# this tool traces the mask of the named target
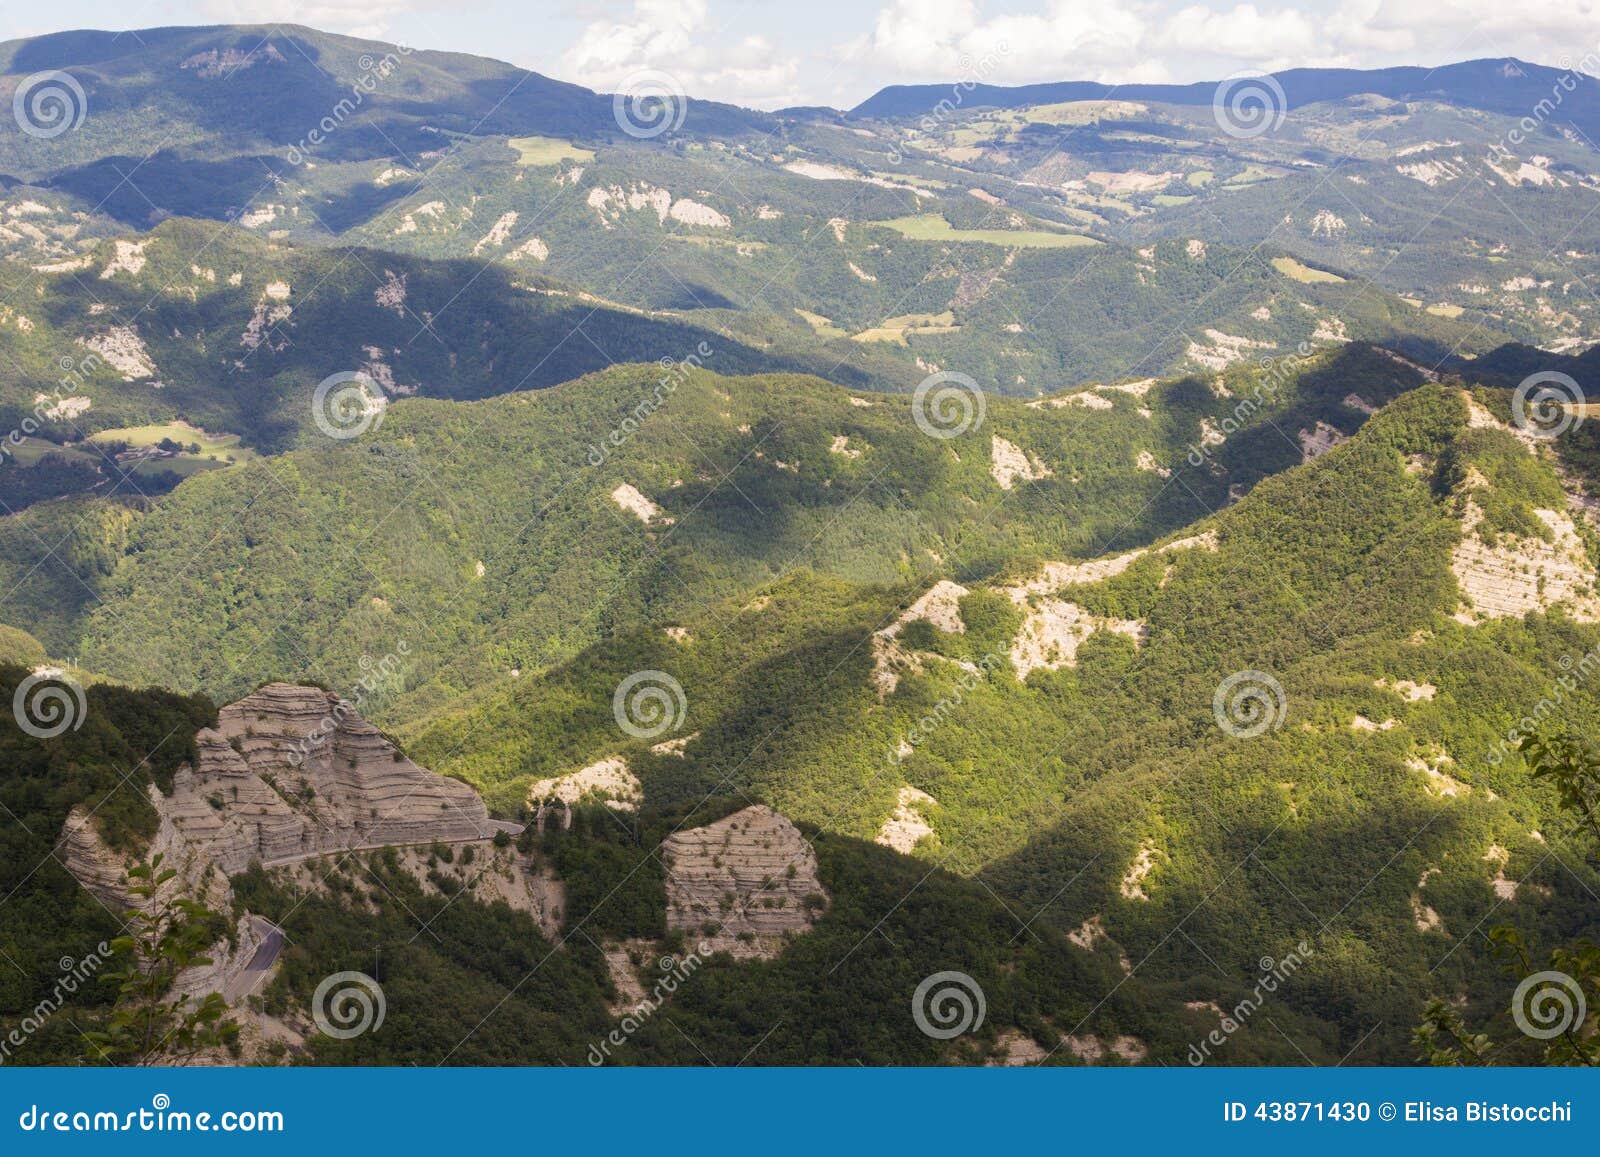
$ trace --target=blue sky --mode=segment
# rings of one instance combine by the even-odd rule
[[[58,0],[48,5],[12,2],[0,7],[0,40],[71,28],[127,29],[176,24],[297,23],[411,45],[487,55],[602,90],[614,89],[643,68],[668,72],[691,94],[768,108],[801,102],[851,106],[885,84],[970,79],[1002,84],[1068,79],[1187,81],[1219,78],[1240,69],[1319,65],[1374,67],[1400,63],[1439,64],[1463,59],[1511,55],[1564,67],[1600,50],[1600,0],[1564,0],[1517,6],[1500,0],[1310,0],[1297,4],[1224,0],[681,0],[103,0]]]

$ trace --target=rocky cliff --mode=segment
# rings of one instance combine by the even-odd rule
[[[268,867],[320,855],[382,846],[488,838],[496,830],[479,795],[466,784],[436,775],[405,758],[384,736],[335,696],[318,688],[278,683],[267,686],[220,711],[218,727],[197,733],[197,763],[178,768],[170,795],[150,787],[160,826],[147,854],[161,853],[189,895],[207,895],[256,861]],[[81,811],[70,816],[58,848],[62,861],[85,887],[110,903],[127,903],[121,879],[126,865],[106,848]]]
[[[800,831],[785,817],[766,806],[756,804],[712,824],[675,833],[663,843],[668,905],[668,927],[686,932],[711,945],[713,951],[726,951],[738,957],[776,956],[790,935],[807,932],[826,903],[815,853]]]

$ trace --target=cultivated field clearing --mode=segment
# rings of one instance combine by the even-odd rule
[[[1330,272],[1310,267],[1291,257],[1280,257],[1272,260],[1273,267],[1286,276],[1296,281],[1313,284],[1320,283],[1343,283],[1346,279]]]
[[[954,321],[954,314],[948,310],[938,314],[925,313],[901,315],[887,319],[881,325],[871,328],[853,336],[853,340],[860,342],[889,342],[907,346],[907,335],[937,335],[957,332],[960,328]]]
[[[134,452],[148,452],[151,456],[130,465],[134,473],[169,472],[186,475],[252,460],[258,456],[254,451],[241,445],[239,434],[212,434],[187,422],[179,421],[105,430],[91,435],[87,441],[100,443],[123,442]],[[186,448],[176,454],[158,455],[157,450],[164,439]],[[198,445],[198,453],[187,448]]]
[[[595,152],[555,138],[539,136],[508,138],[507,144],[519,154],[518,163],[524,166],[555,166],[565,159],[586,163],[594,160]]]
[[[974,230],[956,229],[941,215],[923,214],[892,219],[875,223],[892,229],[913,240],[983,243],[1013,248],[1069,248],[1101,244],[1096,239],[1080,234],[1039,230]]]

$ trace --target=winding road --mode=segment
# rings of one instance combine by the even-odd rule
[[[264,918],[253,915],[248,919],[262,938],[252,957],[244,969],[224,986],[222,994],[228,1005],[234,1006],[258,990],[272,970],[285,944],[285,938],[281,929]]]

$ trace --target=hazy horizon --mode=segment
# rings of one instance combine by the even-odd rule
[[[1154,0],[1132,4],[1046,2],[981,4],[971,0],[888,0],[867,8],[826,0],[802,10],[751,0],[646,0],[609,4],[567,0],[545,6],[535,27],[527,8],[483,0],[448,7],[433,0],[344,0],[235,2],[231,0],[65,0],[50,10],[13,8],[0,17],[0,41],[84,29],[130,32],[164,26],[297,23],[335,33],[489,57],[598,91],[614,91],[643,69],[670,73],[691,96],[765,109],[796,105],[854,106],[887,85],[966,81],[1006,86],[1078,79],[1123,84],[1213,81],[1245,69],[1433,67],[1475,59],[1511,57],[1565,70],[1600,50],[1592,0],[1532,15],[1474,0],[1424,5],[1418,0],[1322,0],[1295,7]]]

